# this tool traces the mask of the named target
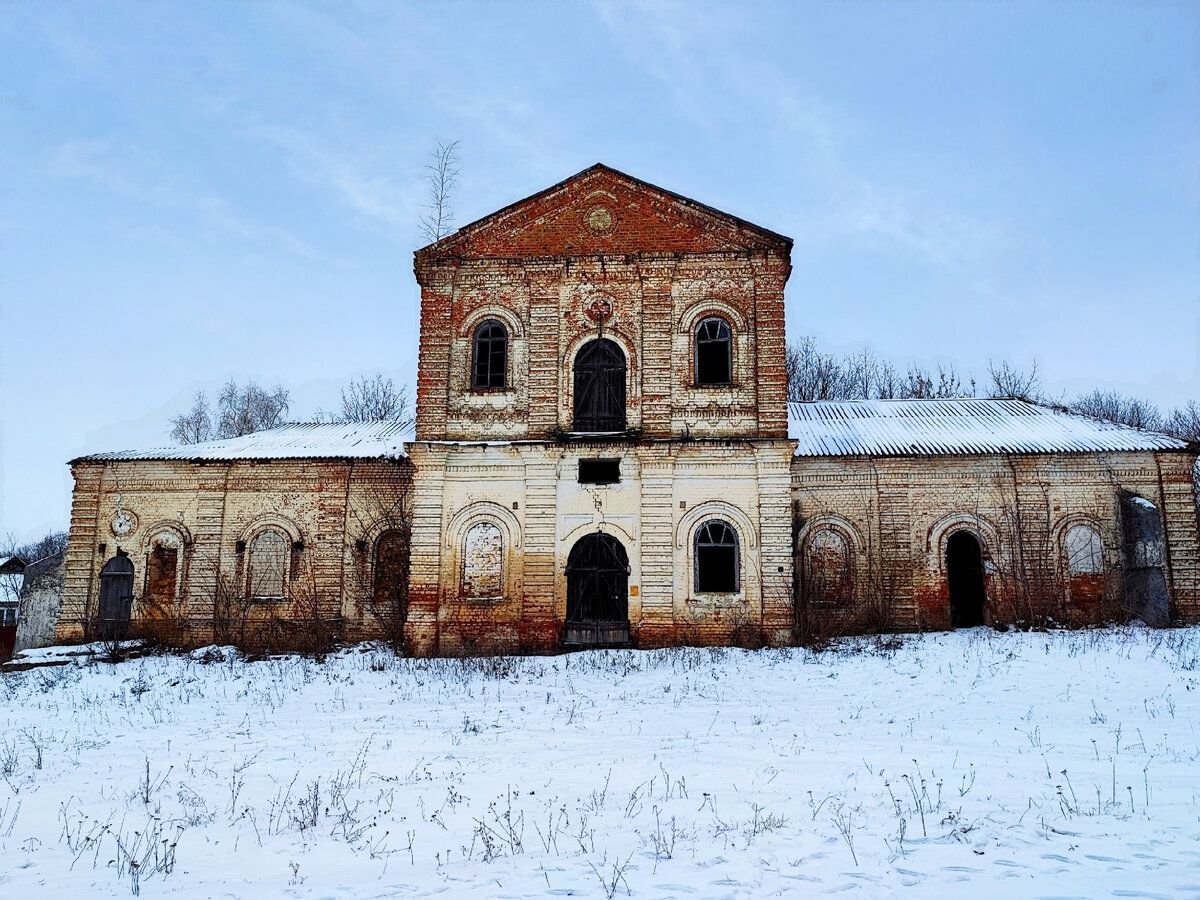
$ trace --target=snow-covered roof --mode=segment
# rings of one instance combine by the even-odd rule
[[[89,454],[74,461],[171,460],[221,461],[226,460],[392,458],[406,457],[404,442],[406,426],[392,421],[343,424],[313,423],[293,423],[235,438],[184,445]]]
[[[1016,399],[828,401],[789,404],[789,437],[797,442],[795,456],[920,456],[1007,453],[1015,454],[1080,453],[1187,449],[1189,444],[1175,438],[1063,412]]]

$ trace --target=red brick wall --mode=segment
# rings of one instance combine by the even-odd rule
[[[627,410],[629,425],[649,436],[786,437],[786,390],[783,288],[790,271],[790,241],[783,238],[599,167],[481,221],[416,254],[415,269],[423,294],[417,405],[417,439],[541,439],[572,426],[572,360],[582,343],[599,333],[620,343],[627,357]],[[692,337],[697,320],[708,313],[729,319],[734,331],[734,385],[699,390],[693,386]],[[475,392],[470,385],[471,337],[480,320],[493,317],[505,323],[510,335],[508,388]],[[588,314],[598,299],[612,310],[600,321]]]

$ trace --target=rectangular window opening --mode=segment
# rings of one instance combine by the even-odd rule
[[[697,386],[719,386],[732,384],[728,344],[718,343],[702,343],[697,346],[696,379]]]
[[[579,459],[578,484],[611,484],[620,482],[620,459]]]

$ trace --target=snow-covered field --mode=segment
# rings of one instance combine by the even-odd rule
[[[981,630],[905,638],[891,650],[870,640],[850,641],[833,652],[704,650],[594,652],[549,658],[406,661],[378,648],[351,648],[324,662],[293,658],[248,662],[214,653],[32,670],[0,678],[0,897],[40,896],[327,897],[427,896],[464,897],[756,897],[843,892],[857,896],[1026,897],[1200,897],[1200,630],[1002,634]]]

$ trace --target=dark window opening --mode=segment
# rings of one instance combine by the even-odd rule
[[[737,539],[732,527],[718,519],[703,524],[697,533],[695,544],[696,592],[701,593],[735,593],[738,589],[739,565]]]
[[[952,627],[972,627],[984,624],[984,603],[985,599],[984,568],[980,543],[974,535],[966,531],[957,531],[947,541],[946,564]]]
[[[608,339],[600,338],[587,343],[577,354],[574,370],[574,413],[573,430],[580,432],[618,432],[626,429],[626,360],[618,344]]]
[[[695,379],[698,386],[728,385],[732,383],[732,349],[730,328],[724,320],[717,318],[709,318],[700,322],[696,329],[695,350]]]
[[[620,482],[620,459],[579,459],[578,484],[611,484]]]
[[[473,342],[472,387],[476,389],[501,388],[506,387],[507,356],[508,336],[505,328],[499,321],[489,320],[482,323],[476,328]]]

